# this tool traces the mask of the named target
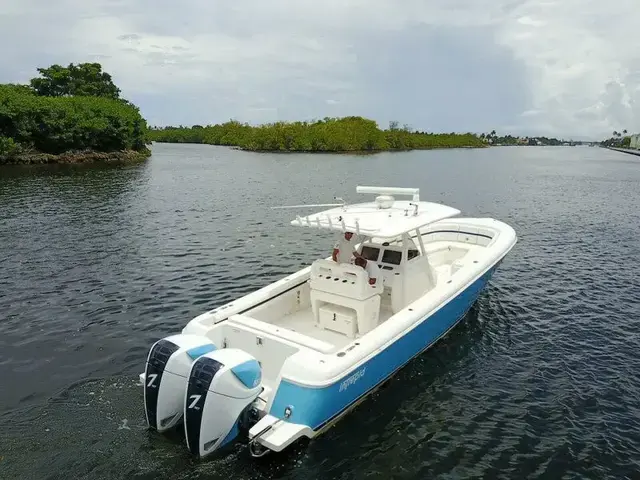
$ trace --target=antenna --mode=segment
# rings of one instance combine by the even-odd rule
[[[357,186],[356,189],[357,193],[371,194],[388,195],[411,195],[414,202],[419,202],[419,188],[406,188],[386,187],[364,186]]]

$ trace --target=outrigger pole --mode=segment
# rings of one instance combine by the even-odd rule
[[[338,197],[334,197],[334,200],[339,200],[343,203],[338,203],[316,204],[304,204],[300,205],[282,206],[272,206],[271,209],[280,209],[295,208],[320,207],[341,206],[345,206],[346,202],[342,198]]]
[[[275,206],[269,207],[272,209],[279,209],[296,208],[317,207],[341,206],[345,205],[342,203],[335,203],[333,204],[305,204],[299,205],[279,206]]]

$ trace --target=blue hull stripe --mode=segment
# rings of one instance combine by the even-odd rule
[[[290,405],[294,407],[291,417],[286,421],[310,426],[314,431],[323,427],[350,406],[386,380],[416,356],[434,344],[461,320],[476,300],[498,265],[496,265],[437,311],[423,321],[412,330],[362,365],[335,383],[324,387],[315,388],[296,384],[283,379],[278,387],[272,406],[269,413],[278,418],[283,418],[285,408]]]

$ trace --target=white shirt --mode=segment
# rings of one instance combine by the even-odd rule
[[[365,269],[366,270],[368,274],[370,279],[376,279],[376,284],[380,281],[381,281],[380,269],[377,264],[373,261],[369,260],[366,264]]]
[[[336,258],[338,263],[350,263],[351,258],[353,257],[353,253],[355,250],[355,245],[357,244],[356,235],[352,235],[351,240],[346,240],[343,235],[334,246],[339,250]]]

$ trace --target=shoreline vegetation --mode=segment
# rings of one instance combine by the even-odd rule
[[[493,146],[571,146],[587,143],[562,140],[543,136],[521,137],[510,135],[499,136],[494,129],[489,133],[432,133],[416,131],[407,126],[399,127],[397,122],[390,122],[388,129],[380,129],[375,121],[357,116],[338,118],[326,118],[309,122],[278,122],[255,126],[233,120],[222,124],[204,126],[196,125],[189,127],[182,126],[150,127],[149,140],[160,143],[183,143],[221,145],[243,150],[257,152],[298,153],[342,153],[363,154],[380,152],[454,148],[481,148]]]
[[[29,85],[0,84],[0,165],[60,163],[107,163],[140,161],[149,157],[151,153],[147,146],[149,142],[147,137],[148,129],[146,122],[135,105],[120,97],[120,90],[113,83],[110,75],[97,62],[66,66],[54,65],[48,68],[39,68],[40,77],[31,79]]]
[[[634,135],[628,134],[628,130],[626,128],[621,132],[617,131],[613,131],[612,137],[604,140],[599,145],[603,147],[624,148],[638,148],[638,146],[631,146],[631,140]],[[637,134],[635,136],[637,139]]]
[[[4,157],[0,157],[0,166],[5,165],[32,165],[55,164],[66,164],[70,165],[74,164],[93,163],[111,164],[140,162],[145,160],[150,156],[151,152],[148,148],[146,151],[126,150],[106,152],[102,152],[93,150],[86,150],[68,151],[58,154],[54,154],[31,151],[24,151],[17,155],[13,155]]]
[[[437,133],[416,131],[393,120],[387,129],[381,129],[375,121],[358,116],[294,122],[278,122],[254,126],[234,120],[214,125],[149,127],[136,106],[120,96],[120,90],[99,63],[81,63],[37,69],[39,76],[31,79],[29,84],[0,84],[0,165],[60,163],[64,164],[142,162],[152,154],[148,146],[152,142],[209,144],[256,152],[301,153],[338,153],[365,154],[381,152],[457,148],[480,148],[505,145],[573,145],[577,143],[544,137],[515,137],[511,135],[497,136],[495,129],[489,133]],[[624,143],[620,137],[616,143]]]
[[[254,126],[233,120],[226,123],[206,126],[195,125],[191,127],[170,127],[150,128],[148,138],[159,143],[184,143],[207,144],[233,147],[242,150],[257,152],[337,153],[372,153],[386,151],[401,151],[446,148],[480,148],[488,146],[479,135],[471,133],[430,133],[413,131],[407,126],[399,127],[397,122],[390,122],[389,128],[385,130],[380,129],[375,121],[357,116],[337,118],[328,118],[307,122],[278,122]]]

